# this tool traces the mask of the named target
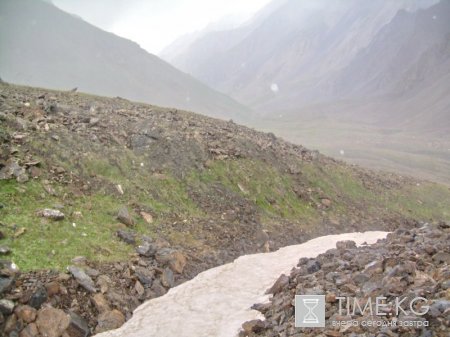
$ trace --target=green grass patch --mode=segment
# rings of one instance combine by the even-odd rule
[[[294,184],[291,177],[261,162],[242,159],[237,160],[215,161],[205,170],[193,172],[188,180],[192,186],[206,185],[214,183],[219,183],[226,188],[252,202],[257,206],[263,215],[268,216],[277,216],[289,219],[295,219],[308,218],[314,216],[315,210],[307,203],[299,198],[295,193],[293,189]]]
[[[46,195],[39,181],[32,181],[24,185],[20,185],[14,181],[0,181],[0,199],[5,207],[0,210],[1,222],[8,227],[2,226],[2,229],[8,237],[1,243],[12,247],[12,253],[10,257],[22,270],[43,269],[56,269],[61,270],[70,264],[71,259],[81,255],[95,261],[105,261],[122,260],[131,252],[131,248],[118,240],[114,234],[117,229],[117,222],[113,217],[119,206],[118,202],[107,196],[98,196],[84,197],[67,203],[62,210],[66,217],[63,221],[51,221],[37,216],[38,211],[45,208],[52,208],[61,202],[58,198]],[[26,229],[25,233],[15,239],[13,227]],[[71,215],[75,210],[82,213],[82,218],[76,218]]]

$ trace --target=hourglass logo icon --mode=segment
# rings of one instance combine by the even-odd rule
[[[325,327],[325,295],[295,295],[295,327]]]

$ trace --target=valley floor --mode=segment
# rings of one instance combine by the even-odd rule
[[[450,138],[430,135],[424,135],[413,131],[385,129],[363,124],[341,122],[324,119],[320,120],[291,122],[284,122],[280,120],[268,120],[258,122],[255,126],[259,129],[273,132],[277,135],[295,143],[300,143],[311,149],[316,149],[329,156],[366,167],[370,169],[389,171],[437,182],[450,186]]]

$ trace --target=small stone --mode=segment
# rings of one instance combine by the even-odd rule
[[[444,315],[444,313],[449,312],[450,312],[450,301],[448,300],[440,300],[438,301],[437,301],[430,306],[429,313],[432,316],[430,317],[436,318]]]
[[[117,219],[125,225],[130,227],[134,225],[134,221],[129,212],[128,213],[128,209],[124,206],[125,207],[120,208],[119,213],[118,211]]]
[[[80,265],[84,265],[86,263],[87,259],[85,256],[77,256],[75,257],[70,261],[74,264]]]
[[[336,243],[336,248],[340,250],[353,249],[357,248],[356,247],[356,243],[354,241],[350,240],[343,240],[345,241],[340,241]]]
[[[65,313],[62,310],[49,307],[40,310],[37,315],[36,324],[40,334],[47,337],[60,337],[63,333],[68,327],[70,323],[70,316]]]
[[[34,323],[30,323],[32,324],[29,324],[20,332],[19,337],[35,337],[39,335],[39,332],[36,324]]]
[[[92,117],[89,119],[89,123],[92,127],[93,126],[97,125],[100,121],[100,119],[96,117]]]
[[[326,207],[326,208],[331,207],[332,202],[331,201],[330,199],[324,198],[322,199],[321,200],[321,204]]]
[[[266,291],[266,294],[272,294],[274,295],[278,293],[284,289],[289,283],[289,278],[287,275],[283,274],[277,279],[277,280],[274,284],[270,289]]]
[[[93,293],[97,292],[96,291],[95,285],[92,279],[81,269],[75,266],[71,266],[67,269],[69,269],[69,271],[74,277],[80,285],[88,291]]]
[[[152,224],[153,222],[153,216],[150,214],[146,212],[142,211],[141,210],[140,214],[143,219],[149,224]]]
[[[327,293],[325,297],[325,301],[328,303],[335,303],[336,301],[336,297],[337,297],[335,293],[331,292],[333,293]]]
[[[136,244],[136,233],[124,230],[118,230],[116,233],[117,236],[123,241],[127,243],[132,245]]]
[[[151,291],[154,295],[153,297],[157,297],[162,296],[166,293],[166,289],[162,286],[159,280],[155,280],[152,285],[150,289]]]
[[[164,287],[168,288],[172,288],[174,285],[174,275],[172,270],[168,268],[166,268],[163,273],[161,277],[161,282]]]
[[[254,333],[258,333],[264,330],[265,328],[265,323],[259,319],[254,320],[248,321],[242,324],[242,327],[245,333],[248,334]]]
[[[7,318],[5,323],[3,327],[5,333],[7,334],[11,332],[16,329],[17,323],[17,317],[14,313]]]
[[[169,266],[173,271],[181,274],[182,273],[187,262],[186,259],[182,253],[178,251],[173,250],[169,248],[164,248],[159,250],[155,256],[156,260],[163,265],[167,265],[168,264]]]
[[[92,278],[95,278],[99,276],[100,274],[101,273],[97,270],[93,268],[87,267],[85,267],[84,270],[86,274]]]
[[[321,268],[321,264],[316,260],[311,260],[306,264],[306,268],[307,272],[311,274],[316,272],[320,270]]]
[[[101,313],[108,311],[112,310],[111,309],[108,302],[105,297],[101,293],[97,294],[92,297],[92,301],[98,312]]]
[[[137,293],[139,296],[143,296],[145,292],[145,290],[141,283],[138,281],[136,281],[135,285],[135,289]]]
[[[58,282],[54,281],[51,282],[45,285],[49,297],[50,297],[59,293],[60,291],[60,285]]]
[[[440,263],[450,264],[450,253],[442,252],[438,252],[432,257],[435,262]]]
[[[8,246],[0,245],[0,254],[2,255],[6,255],[11,253],[11,249]]]
[[[143,244],[138,246],[136,249],[136,251],[139,255],[147,257],[151,257],[154,256],[157,250],[156,245],[153,244],[148,242],[144,242]]]
[[[17,176],[16,181],[19,183],[24,183],[28,181],[29,181],[29,175],[24,172],[23,172]]]
[[[375,260],[367,264],[364,269],[363,273],[370,277],[376,274],[380,274],[383,273],[383,266],[382,261]]]
[[[8,315],[12,313],[14,309],[15,303],[10,300],[5,299],[1,299],[0,302],[0,312],[3,314]]]
[[[28,304],[32,307],[36,309],[39,309],[43,303],[47,300],[48,296],[47,292],[45,288],[41,286],[33,293],[30,299]]]
[[[65,332],[65,335],[67,335],[67,337],[85,337],[89,336],[90,332],[90,330],[88,324],[85,319],[78,315],[73,312],[69,312],[70,320],[69,326]]]
[[[65,216],[61,211],[52,209],[45,209],[37,213],[44,218],[47,218],[56,221],[64,220]]]
[[[149,286],[152,284],[154,276],[154,271],[146,268],[140,267],[136,267],[135,270],[135,274],[139,280],[143,285],[148,287]]]
[[[107,292],[112,281],[111,280],[107,275],[100,275],[97,279],[97,284],[100,288],[100,292],[103,294]]]
[[[95,329],[95,333],[99,333],[118,328],[124,324],[125,322],[125,318],[123,314],[119,311],[115,309],[114,310],[101,313],[98,317],[98,323],[96,328]]]
[[[117,187],[116,188],[119,193],[119,194],[123,195],[124,193],[122,186],[119,184],[115,186]]]
[[[0,294],[1,294],[7,291],[12,287],[14,280],[14,278],[10,276],[1,276],[0,274]]]
[[[27,323],[30,323],[35,321],[37,314],[37,310],[34,308],[28,305],[18,305],[14,311],[17,317]]]

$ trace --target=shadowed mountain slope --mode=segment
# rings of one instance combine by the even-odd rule
[[[17,1],[5,0],[0,3],[0,73],[4,81],[50,88],[66,90],[76,87],[81,91],[111,96],[120,96],[135,100],[196,111],[211,115],[230,118],[244,117],[248,110],[227,96],[217,92],[139,47],[136,43],[101,30],[76,17],[62,11],[51,4],[41,1],[21,0]]]

